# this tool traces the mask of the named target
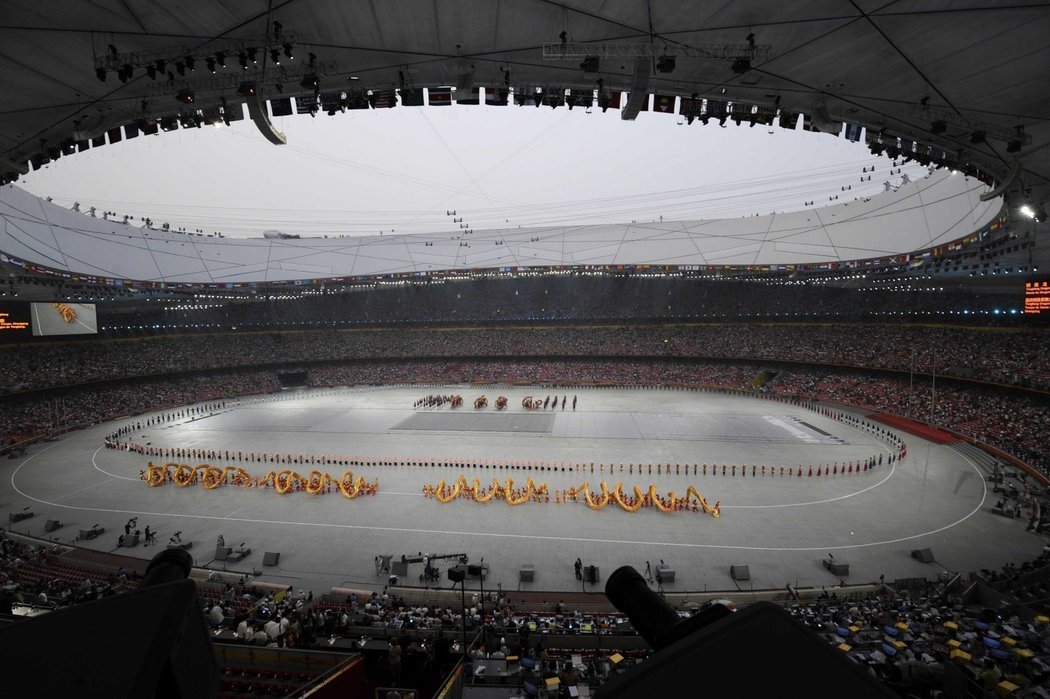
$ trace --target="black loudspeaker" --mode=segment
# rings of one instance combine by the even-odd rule
[[[598,567],[593,565],[584,567],[584,573],[585,581],[590,584],[597,584],[600,577]]]
[[[62,527],[62,523],[57,520],[47,520],[44,529],[45,532],[52,532]]]
[[[930,548],[923,549],[911,550],[911,556],[923,563],[929,563],[934,562],[934,556]]]
[[[524,564],[519,569],[519,582],[534,582],[535,569],[533,564]]]
[[[466,576],[467,570],[465,565],[460,564],[455,566],[449,567],[447,570],[448,579],[454,582],[462,582]]]
[[[733,565],[730,570],[732,579],[735,581],[746,581],[750,580],[749,569],[748,565]]]
[[[277,566],[279,562],[280,556],[280,552],[265,552],[264,555],[262,565],[265,566]]]
[[[828,567],[830,573],[835,576],[844,577],[849,575],[849,565],[842,563],[831,563]]]

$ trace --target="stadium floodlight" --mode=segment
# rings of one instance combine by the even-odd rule
[[[1027,204],[1023,204],[1020,208],[1020,213],[1030,219],[1035,218],[1035,212],[1033,208]]]

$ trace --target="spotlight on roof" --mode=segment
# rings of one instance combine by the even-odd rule
[[[257,87],[255,81],[242,81],[237,89],[237,94],[244,96],[254,96],[257,91]]]
[[[100,81],[105,82],[106,78],[106,72],[104,68],[98,67],[95,72],[96,72],[96,76]]]
[[[147,66],[146,71],[148,76],[151,80],[155,80],[157,76],[157,71],[155,65],[151,63]]]
[[[208,57],[206,60],[207,67],[211,73],[216,73],[216,62],[214,58]]]
[[[941,120],[937,120],[931,123],[930,132],[934,135],[938,135],[943,133],[947,130],[947,125],[945,121]]]
[[[175,67],[177,72],[180,76],[184,76],[186,71],[186,66],[184,62],[180,61],[175,63]]]
[[[243,51],[238,53],[238,61],[243,70],[247,70],[248,66],[248,58],[247,53]]]
[[[271,62],[276,65],[280,65],[280,55],[278,49],[271,49],[270,54]]]
[[[195,68],[195,61],[194,56],[188,55],[184,57],[184,61],[186,68],[192,72]]]
[[[319,78],[315,75],[311,74],[304,77],[300,83],[301,87],[312,90],[316,93],[319,91]]]
[[[1035,212],[1033,208],[1028,204],[1023,204],[1019,210],[1021,214],[1028,218],[1035,218]]]
[[[970,143],[975,144],[985,143],[986,137],[986,133],[982,130],[976,130],[971,133],[970,138]]]
[[[175,97],[177,101],[187,104],[192,104],[194,101],[194,94],[192,90],[184,89],[178,92]]]
[[[156,61],[155,63],[157,71],[162,74],[166,72],[167,65],[165,60],[161,59]]]
[[[282,47],[285,56],[290,60],[294,60],[293,49],[293,44],[289,43],[285,43]]]
[[[579,66],[584,73],[597,73],[599,70],[600,61],[598,55],[588,55]]]
[[[732,64],[732,69],[734,73],[739,74],[747,73],[751,68],[751,63],[749,58],[737,58]]]
[[[133,69],[131,65],[125,64],[118,72],[118,77],[122,82],[127,83],[133,76]]]
[[[663,73],[670,73],[674,71],[676,67],[676,56],[669,54],[665,54],[658,58],[656,67],[658,72]]]
[[[256,64],[258,61],[258,48],[251,48],[247,49],[247,56],[251,63]]]
[[[1014,153],[1019,152],[1022,148],[1022,141],[1019,139],[1013,139],[1008,141],[1006,149],[1007,153]]]
[[[225,52],[219,51],[215,53],[215,57],[220,67],[226,68],[225,62],[226,56]]]

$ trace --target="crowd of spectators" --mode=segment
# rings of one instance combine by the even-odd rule
[[[140,334],[143,328],[176,327],[185,333],[201,327],[240,328],[402,326],[408,324],[518,322],[546,322],[705,321],[763,319],[833,321],[882,318],[933,318],[943,321],[946,316],[975,317],[990,320],[1010,319],[1009,309],[1020,307],[1022,290],[1019,278],[1016,293],[975,292],[939,286],[927,280],[864,278],[858,273],[847,279],[830,274],[825,279],[793,279],[786,277],[756,280],[687,278],[661,275],[620,277],[569,274],[445,280],[439,278],[350,286],[334,284],[258,292],[248,299],[221,299],[221,293],[136,305],[126,303],[100,308],[100,323],[113,331]]]
[[[953,376],[1050,391],[1050,346],[1047,331],[907,325],[852,324],[826,325],[804,324],[665,325],[425,328],[296,331],[169,336],[135,339],[40,343],[0,346],[0,394],[130,377],[245,366],[391,358],[454,357],[664,357],[772,360],[829,364]]]
[[[0,612],[11,614],[13,603],[19,602],[41,609],[51,610],[66,606],[108,597],[138,587],[138,578],[122,568],[108,570],[84,567],[62,559],[58,551],[48,546],[20,542],[13,539],[0,528]]]
[[[552,676],[571,671],[567,679],[600,684],[609,670],[600,661],[619,646],[615,638],[636,635],[633,626],[618,612],[580,612],[559,601],[553,609],[515,608],[504,595],[484,601],[474,592],[464,609],[420,602],[413,604],[387,590],[315,597],[313,591],[252,584],[243,578],[237,582],[208,581],[197,584],[202,614],[217,640],[275,648],[331,648],[338,637],[352,640],[345,648],[355,651],[360,633],[387,638],[390,646],[399,645],[398,662],[439,678],[458,654],[452,642],[459,640],[465,611],[473,664],[514,655],[525,662],[529,676]],[[1050,568],[1050,554],[1046,549],[1037,559],[997,570],[972,571],[960,586],[944,577],[908,587],[879,584],[871,594],[842,596],[825,592],[819,599],[791,603],[788,612],[880,680],[908,697],[937,697],[947,684],[949,671],[958,674],[975,687],[993,691],[1005,680],[1024,695],[1050,681],[1050,623],[1037,616],[1045,606],[1031,609],[1010,596],[1020,582],[1034,577],[1045,579]],[[14,603],[46,611],[135,589],[138,580],[121,569],[87,569],[70,563],[51,545],[16,542],[0,531],[0,577],[3,612],[10,613]],[[569,656],[579,650],[557,651],[555,638],[579,633],[610,636],[600,644],[603,652],[581,666],[566,667]],[[1002,595],[994,607],[962,594],[976,581]],[[622,652],[641,660],[649,650]]]
[[[1041,396],[1024,393],[1009,393],[979,385],[912,383],[908,379],[870,375],[854,372],[830,372],[812,368],[795,368],[780,373],[766,388],[770,393],[834,401],[899,415],[956,431],[997,447],[1050,475],[1050,454],[1045,437],[1050,423],[1047,400]]]
[[[1050,624],[1038,619],[1039,612],[1006,597],[997,609],[975,600],[968,602],[945,581],[927,581],[915,592],[885,588],[858,600],[846,600],[829,593],[813,603],[797,604],[789,608],[790,613],[902,695],[919,698],[943,696],[944,687],[960,683],[946,678],[950,669],[979,693],[964,696],[1003,696],[1017,691],[1017,696],[1047,697],[1045,688],[1049,678]],[[1044,554],[1019,566],[1009,564],[1000,571],[972,572],[972,580],[1014,579],[1024,571],[1048,570],[1050,554]],[[998,686],[1003,680],[1014,686],[1005,692]],[[961,592],[969,585],[958,586]]]
[[[273,372],[246,370],[242,371],[168,378],[161,377],[129,383],[112,383],[70,388],[58,396],[31,394],[6,396],[0,414],[0,449],[29,440],[55,435],[67,430],[123,416],[135,415],[147,411],[234,396],[267,393],[277,390],[277,378]]]

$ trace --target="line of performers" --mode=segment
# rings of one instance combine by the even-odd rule
[[[438,408],[447,405],[451,405],[455,403],[462,403],[462,397],[454,395],[429,394],[414,401],[413,406],[414,409],[427,408]]]
[[[528,396],[524,397],[522,401],[522,407],[531,410],[545,410],[549,408],[553,410],[558,409],[559,399],[557,395],[549,395],[541,401],[538,397]],[[561,406],[561,410],[565,410],[567,402],[567,396],[562,395],[560,400]],[[577,396],[574,394],[571,405],[574,412],[577,406]]]
[[[353,467],[440,467],[535,471],[570,471],[613,474],[617,469],[619,473],[656,475],[697,475],[748,476],[749,469],[751,477],[766,476],[817,477],[867,471],[885,463],[891,464],[906,457],[908,445],[902,441],[896,451],[888,455],[881,453],[862,459],[809,466],[805,473],[802,464],[795,468],[791,466],[732,464],[633,464],[575,463],[540,461],[455,459],[409,458],[365,458],[359,456],[269,453],[191,448],[166,448],[129,442],[114,441],[107,438],[105,447],[166,459],[191,459],[215,461],[321,466],[334,465]]]

